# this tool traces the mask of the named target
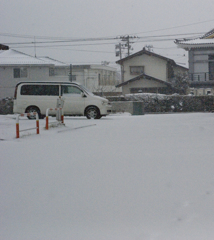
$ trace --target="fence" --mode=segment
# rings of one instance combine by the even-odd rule
[[[48,117],[49,111],[57,111],[57,113],[56,117],[57,121],[50,123],[53,124],[64,124],[64,119],[63,108],[48,108],[46,111],[46,127],[45,127],[47,131],[49,128],[49,115]]]
[[[20,136],[20,132],[31,130],[36,129],[36,133],[39,134],[39,120],[38,113],[34,112],[35,113],[28,113],[18,114],[16,117],[16,138],[19,138]],[[19,127],[19,117],[22,116],[20,117],[27,116],[33,116],[31,115],[36,115],[36,127],[27,129],[20,130]]]

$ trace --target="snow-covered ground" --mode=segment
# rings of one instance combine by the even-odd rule
[[[20,133],[21,138],[15,139],[15,116],[11,115],[0,116],[0,146],[1,158],[0,175],[1,179],[0,216],[0,240],[7,240],[175,240],[214,240],[214,113],[192,113],[190,114],[172,114],[133,116],[126,114],[108,116],[99,120],[88,120],[82,117],[65,117],[65,126],[45,130],[45,120],[40,120],[40,132],[38,136],[35,130]],[[21,118],[20,123],[20,129],[34,127],[36,122]]]

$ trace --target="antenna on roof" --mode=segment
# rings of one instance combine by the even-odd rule
[[[0,45],[0,50],[9,50],[9,46],[1,44]]]
[[[36,40],[34,35],[34,46],[35,58],[36,56]]]

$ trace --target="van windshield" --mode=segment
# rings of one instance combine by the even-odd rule
[[[88,94],[92,96],[95,95],[91,92],[86,88],[82,85],[79,86]]]

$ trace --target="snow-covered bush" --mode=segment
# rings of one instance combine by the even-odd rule
[[[146,93],[139,93],[137,94],[127,94],[123,96],[117,97],[109,97],[108,99],[111,101],[137,101],[144,102],[144,111],[147,112],[195,112],[210,111],[214,111],[214,96],[201,96],[181,95],[177,94],[169,95],[160,94]]]
[[[5,99],[0,99],[0,114],[12,114],[13,112],[13,99],[11,98],[3,98]]]

